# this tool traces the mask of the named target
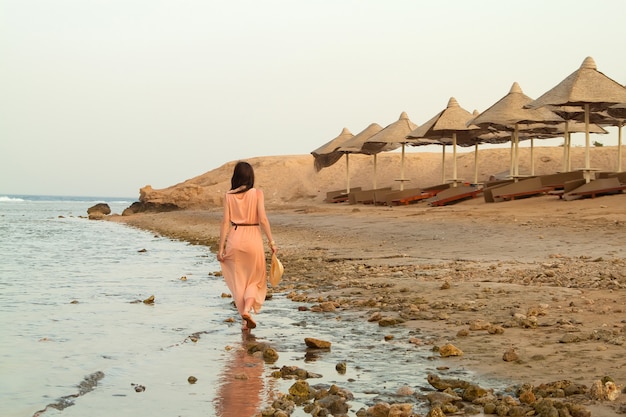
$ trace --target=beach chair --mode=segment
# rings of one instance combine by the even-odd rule
[[[326,193],[326,197],[324,201],[330,203],[335,203],[344,202],[348,200],[348,193],[346,193],[346,189],[344,189],[340,190],[330,191]],[[351,189],[351,191],[360,191],[362,187],[356,187]]]
[[[486,203],[491,203],[495,202],[493,196],[493,191],[497,188],[509,184],[513,183],[515,181],[512,179],[506,179],[500,180],[489,181],[484,184],[483,189],[483,197]]]
[[[584,179],[584,172],[580,171],[571,171],[565,172],[544,175],[540,176],[541,182],[544,187],[550,187],[556,190],[563,189],[566,182],[574,180]]]
[[[391,190],[385,193],[381,193],[380,199],[377,200],[388,206],[408,205],[433,196],[434,194],[430,192],[425,192],[420,188],[413,188],[400,191],[401,190]]]
[[[606,177],[610,178],[614,177],[618,179],[621,184],[626,184],[626,171],[622,172],[613,172],[611,173]]]
[[[482,193],[482,189],[474,186],[458,185],[460,186],[447,188],[439,192],[433,197],[426,200],[430,206],[441,206],[453,204],[476,197]]]
[[[514,182],[496,188],[492,190],[493,201],[515,200],[517,198],[522,198],[534,196],[546,193],[554,189],[551,187],[547,187],[542,184],[541,178],[537,177],[533,177],[516,182]]]
[[[382,188],[366,190],[361,190],[349,193],[348,198],[349,204],[355,204],[359,203],[366,204],[373,204],[375,200],[375,193],[378,191],[385,191],[391,190],[391,187],[382,187]]]
[[[566,181],[563,185],[563,189],[555,189],[547,193],[550,195],[555,195],[562,199],[564,194],[572,191],[586,183],[583,175],[583,178]]]
[[[585,183],[574,189],[563,194],[563,199],[568,201],[588,197],[594,198],[601,195],[606,195],[620,193],[626,189],[626,184],[622,184],[617,177],[612,177],[608,178],[604,178],[592,180],[588,183]]]

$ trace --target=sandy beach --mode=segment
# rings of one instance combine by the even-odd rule
[[[430,207],[422,203],[396,207],[323,203],[320,199],[268,200],[268,212],[285,270],[283,282],[278,291],[287,291],[295,301],[332,302],[336,308],[362,312],[363,320],[391,320],[408,329],[418,329],[429,337],[411,342],[440,346],[450,343],[464,353],[460,356],[449,358],[449,366],[471,370],[484,379],[538,386],[564,380],[585,386],[587,391],[567,398],[584,406],[594,416],[610,416],[626,412],[626,396],[622,395],[613,400],[598,399],[592,388],[595,382],[609,377],[620,390],[626,382],[625,341],[626,309],[624,295],[626,284],[626,193],[567,202],[548,195],[490,204],[479,198],[444,207]],[[108,217],[114,220],[170,237],[199,244],[214,245],[219,233],[221,208],[216,204],[176,211]],[[329,189],[333,185],[317,184],[318,189]]]

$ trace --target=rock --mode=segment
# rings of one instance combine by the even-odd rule
[[[151,295],[151,296],[143,300],[143,303],[146,304],[154,304],[155,300],[155,296],[153,295]]]
[[[369,417],[388,417],[390,408],[391,408],[389,404],[384,402],[378,402],[372,406],[367,409],[366,415]]]
[[[88,212],[89,219],[100,219],[107,215],[111,214],[111,210],[108,204],[104,203],[99,203],[87,209],[87,214]]]
[[[305,338],[305,342],[306,346],[310,348],[323,349],[330,349],[331,347],[331,342],[313,338]]]
[[[331,415],[336,416],[343,415],[347,415],[349,410],[349,406],[346,401],[346,398],[340,395],[328,395],[316,401],[315,404],[326,410]]]
[[[592,383],[590,388],[589,393],[590,398],[597,400],[607,400],[612,401],[616,400],[619,396],[621,392],[619,387],[612,381],[608,381],[604,382],[601,380],[597,380]]]
[[[434,407],[430,409],[426,417],[445,417],[445,414],[440,407]]]
[[[276,378],[291,379],[300,379],[317,378],[321,378],[321,375],[313,373],[301,368],[299,368],[296,366],[284,366],[278,371],[272,372],[272,376]]]
[[[182,208],[172,203],[165,203],[143,202],[134,202],[127,208],[122,211],[122,216],[127,216],[140,213],[145,213],[152,212],[150,213],[166,212],[178,210]]]
[[[436,375],[432,374],[428,374],[427,379],[428,383],[436,389],[440,391],[443,391],[449,388],[451,389],[455,389],[459,388],[463,389],[467,388],[470,384],[469,382],[458,379],[443,379]]]
[[[505,351],[502,357],[503,361],[510,362],[515,362],[519,360],[519,355],[516,353],[515,348],[511,347]]]
[[[504,333],[504,329],[502,326],[492,325],[490,326],[489,326],[487,330],[489,334],[502,334]]]
[[[197,382],[197,378],[194,376],[189,376],[188,379],[187,378],[189,384],[195,384]]]
[[[466,388],[463,392],[462,397],[464,401],[473,402],[478,399],[488,394],[487,390],[475,384],[472,384]]]
[[[347,370],[347,366],[346,362],[342,362],[337,364],[336,364],[335,368],[338,373],[341,374],[345,374]]]
[[[373,322],[381,320],[382,316],[383,315],[379,312],[375,312],[368,318],[368,322]]]
[[[521,403],[526,404],[532,404],[536,401],[536,397],[532,391],[533,390],[528,390],[521,392],[518,397]]]
[[[414,415],[412,412],[413,408],[412,404],[404,403],[398,403],[394,404],[391,404],[389,410],[388,417],[410,417]]]
[[[431,405],[441,406],[445,404],[462,400],[462,397],[458,396],[459,395],[454,394],[453,395],[454,391],[446,392],[442,392],[437,391],[433,392],[430,392],[425,395]]]
[[[439,353],[441,357],[459,356],[463,356],[463,352],[458,348],[451,344],[446,344],[439,349]]]
[[[142,385],[138,384],[131,383],[131,387],[132,385],[136,393],[137,392],[144,392],[146,389],[146,387]]]
[[[492,324],[488,322],[483,320],[476,320],[472,322],[471,321],[469,328],[469,329],[473,331],[480,330],[487,330],[491,325]]]
[[[396,391],[396,395],[403,396],[409,396],[414,394],[414,389],[407,385],[403,385]]]
[[[263,350],[263,356],[264,362],[270,364],[274,363],[278,360],[279,356],[277,352],[274,348],[269,347]]]
[[[383,327],[394,326],[394,325],[404,323],[404,320],[400,318],[386,316],[381,318],[378,322],[379,326]]]
[[[289,394],[294,397],[295,403],[301,403],[308,400],[311,395],[311,389],[307,381],[301,380],[297,380],[288,390]]]

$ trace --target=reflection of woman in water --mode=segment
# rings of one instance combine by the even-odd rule
[[[217,398],[215,402],[216,415],[220,417],[253,417],[258,413],[265,388],[263,375],[264,365],[262,358],[251,355],[247,351],[247,343],[254,340],[254,336],[247,332],[242,332],[242,343],[236,346],[228,353],[231,355],[218,382]]]
[[[266,273],[266,261],[261,230],[266,234],[272,253],[276,253],[277,248],[272,238],[272,233],[265,209],[263,192],[254,188],[254,170],[248,162],[237,162],[231,180],[231,188],[225,195],[219,246],[217,257],[221,264],[223,276],[227,285],[230,290],[237,308],[244,322],[242,328],[245,330],[255,328],[257,323],[251,317],[251,311],[258,313],[265,299],[267,290]]]

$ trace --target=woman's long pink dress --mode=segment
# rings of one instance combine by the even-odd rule
[[[257,208],[260,191],[254,188],[245,192],[236,194],[227,193],[225,197],[229,212],[231,224],[255,224],[255,226],[231,226],[227,236],[227,240],[224,253],[224,259],[221,263],[222,273],[239,313],[243,316],[244,312],[245,299],[254,298],[253,311],[258,314],[265,299],[267,291],[266,262],[262,236],[260,226],[256,225],[259,221]]]

